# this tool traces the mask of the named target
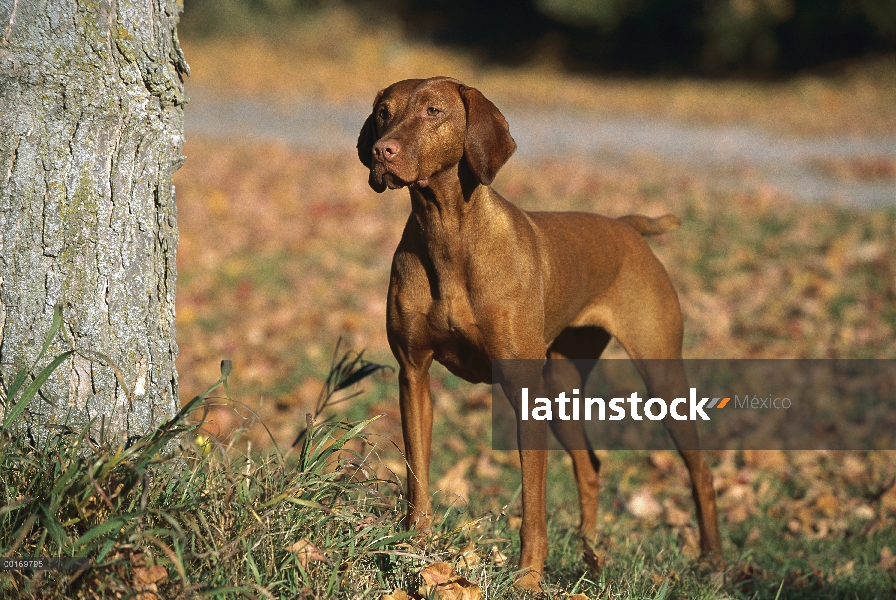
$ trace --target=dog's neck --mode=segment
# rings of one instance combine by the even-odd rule
[[[437,272],[450,271],[463,264],[470,235],[475,230],[480,231],[486,224],[482,216],[485,205],[490,199],[489,188],[479,182],[463,159],[462,161],[430,176],[426,186],[413,185],[409,187],[412,209],[412,216],[416,221],[426,245],[428,254]]]
[[[412,211],[426,237],[449,229],[454,236],[467,225],[466,218],[475,207],[487,188],[481,185],[467,165],[465,159],[456,164],[448,167],[430,176],[426,186],[413,185],[409,187]]]

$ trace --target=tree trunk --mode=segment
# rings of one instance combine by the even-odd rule
[[[17,370],[31,367],[50,328],[55,304],[62,304],[66,336],[58,336],[43,362],[66,350],[82,350],[58,369],[29,407],[26,421],[32,433],[44,437],[49,422],[79,425],[90,419],[115,442],[143,434],[176,412],[178,405],[175,329],[175,255],[177,242],[176,211],[172,174],[182,163],[184,93],[181,74],[189,72],[175,33],[183,0],[0,0],[0,307],[0,371],[7,386]]]

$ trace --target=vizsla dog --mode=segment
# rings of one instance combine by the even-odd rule
[[[635,215],[614,219],[590,213],[521,211],[489,186],[516,148],[503,115],[482,93],[448,77],[400,81],[379,92],[358,139],[358,157],[369,170],[369,185],[376,191],[409,187],[412,210],[393,259],[387,309],[387,338],[399,364],[400,406],[408,467],[407,526],[426,530],[432,522],[429,482],[432,416],[429,371],[433,358],[465,381],[492,383],[495,360],[562,358],[596,360],[614,336],[636,362],[651,396],[671,398],[688,393],[683,369],[656,369],[639,359],[681,359],[682,320],[678,299],[666,272],[642,237],[676,228],[679,220],[671,215],[656,219]],[[520,449],[523,508],[519,586],[538,590],[547,550],[545,492],[547,451]],[[691,478],[703,554],[720,560],[721,552],[712,476],[696,443],[696,429],[691,421],[664,421],[684,460]],[[582,535],[595,534],[599,463],[579,426],[551,423],[551,428],[572,457],[580,498]],[[518,421],[521,439],[545,440],[547,427],[544,421]],[[549,391],[564,361],[548,361],[544,376],[531,383],[532,389]],[[504,386],[505,393],[519,413],[520,392]],[[502,386],[511,377],[499,374]]]

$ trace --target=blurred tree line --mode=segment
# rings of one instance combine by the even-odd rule
[[[466,47],[486,59],[515,64],[537,60],[572,69],[605,72],[735,74],[769,75],[790,72],[846,58],[893,52],[896,47],[896,0],[343,0],[340,4],[361,11],[370,22],[402,20],[405,33],[424,40]],[[282,31],[289,26],[337,4],[329,0],[186,0],[181,30],[187,35],[219,35]]]

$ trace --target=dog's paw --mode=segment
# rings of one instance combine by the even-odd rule
[[[518,590],[536,592],[540,593],[542,591],[541,582],[541,577],[540,573],[532,569],[528,569],[518,574],[514,582],[514,587]]]
[[[597,547],[587,539],[582,537],[583,555],[583,560],[591,571],[596,575],[600,575],[604,566],[606,566],[610,561],[609,553],[605,549]]]

